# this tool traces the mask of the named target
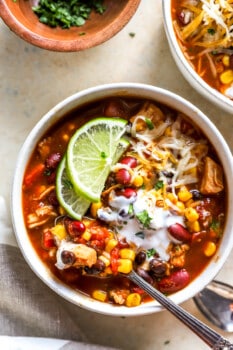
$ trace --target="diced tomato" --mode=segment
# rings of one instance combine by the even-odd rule
[[[113,274],[117,274],[118,270],[118,265],[119,265],[118,261],[119,257],[119,249],[120,248],[116,247],[114,248],[113,248],[110,254],[110,259],[111,269],[113,273]]]
[[[53,248],[51,247],[55,247],[55,244],[53,235],[50,230],[45,230],[43,233],[42,240],[42,244],[43,248],[48,249]]]
[[[31,186],[37,177],[42,174],[45,169],[45,165],[43,163],[39,163],[28,173],[24,180],[24,184],[27,186]]]
[[[103,240],[107,238],[108,236],[109,238],[109,233],[107,229],[103,227],[92,227],[91,226],[90,231],[92,235],[93,236],[91,236],[93,240]]]

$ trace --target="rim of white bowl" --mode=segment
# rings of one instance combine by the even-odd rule
[[[213,140],[217,152],[221,152],[221,158],[224,169],[229,175],[227,178],[227,188],[231,190],[228,200],[228,212],[233,212],[233,190],[230,183],[233,176],[233,165],[231,152],[223,137],[212,122],[196,107],[188,101],[172,92],[161,88],[149,85],[137,83],[114,83],[96,86],[76,93],[60,102],[41,118],[28,135],[22,146],[18,155],[12,187],[11,198],[11,212],[13,225],[16,238],[20,249],[27,263],[38,277],[48,286],[60,296],[74,304],[85,309],[102,314],[114,316],[134,316],[145,315],[157,312],[164,309],[155,301],[149,302],[134,308],[129,308],[122,306],[118,307],[96,301],[72,289],[56,278],[45,265],[39,257],[33,247],[26,230],[22,210],[22,187],[24,170],[36,144],[44,133],[45,130],[51,126],[62,116],[75,107],[77,103],[82,104],[100,98],[115,95],[136,96],[151,99],[181,111],[189,116],[200,128],[205,133],[207,137]],[[170,297],[175,303],[179,304],[191,298],[209,283],[216,275],[222,267],[230,253],[233,246],[233,237],[232,226],[228,215],[226,222],[225,234],[218,252],[217,265],[216,260],[212,260],[205,269],[204,272],[184,289],[174,294]]]
[[[231,100],[209,85],[201,78],[191,66],[188,61],[185,57],[178,43],[174,30],[172,22],[171,11],[171,0],[162,0],[162,7],[164,22],[164,26],[166,34],[170,48],[171,53],[177,65],[184,77],[189,83],[189,84],[195,88],[198,93],[205,96],[208,100],[224,110],[229,113],[233,115],[233,100]]]

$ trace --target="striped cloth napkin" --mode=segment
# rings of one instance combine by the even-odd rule
[[[42,282],[31,270],[22,256],[16,242],[11,224],[10,212],[3,197],[0,195],[0,302],[0,349],[9,350],[111,350],[112,348],[90,344],[88,341],[88,336],[82,332],[75,318],[70,315],[69,308],[66,307],[68,302],[59,297]]]

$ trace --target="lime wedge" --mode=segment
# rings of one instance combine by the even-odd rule
[[[60,204],[66,211],[71,217],[77,220],[81,220],[83,215],[84,215],[91,203],[90,201],[84,198],[75,192],[73,186],[72,182],[70,180],[66,170],[66,156],[64,156],[59,165],[57,170],[56,179],[56,192],[58,200]]]
[[[68,145],[67,154],[67,171],[76,192],[92,202],[98,202],[106,180],[114,160],[114,156],[122,135],[125,133],[127,121],[123,119],[103,118],[98,118],[92,120],[84,125],[74,133]]]
[[[61,161],[58,167],[56,177],[56,191],[58,200],[60,204],[66,211],[71,217],[77,220],[81,220],[83,216],[86,212],[91,203],[91,201],[85,198],[81,195],[74,191],[74,187],[68,175],[66,168],[67,160],[66,154]],[[113,157],[113,164],[117,162],[124,152],[129,145],[129,141],[125,139],[121,138],[115,153]]]

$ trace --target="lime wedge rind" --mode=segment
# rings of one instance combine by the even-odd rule
[[[58,200],[60,204],[66,211],[70,216],[77,220],[81,220],[83,215],[85,214],[91,203],[90,201],[84,198],[75,191],[66,170],[66,154],[61,161],[58,168],[56,178],[56,191]]]
[[[75,132],[68,145],[67,156],[67,171],[69,176],[72,181],[75,191],[81,194],[85,198],[93,202],[98,202],[103,188],[113,162],[113,158],[122,136],[125,132],[127,121],[123,119],[103,118],[97,118],[87,123]],[[97,159],[90,161],[90,159]]]
[[[68,214],[73,218],[77,220],[81,220],[83,216],[89,208],[91,201],[87,199],[75,191],[72,183],[68,175],[67,167],[67,158],[65,154],[58,167],[56,178],[56,187],[57,197],[60,204]],[[113,158],[113,164],[115,164],[126,150],[130,144],[128,140],[121,138]]]

